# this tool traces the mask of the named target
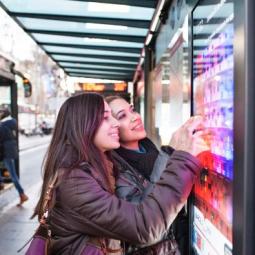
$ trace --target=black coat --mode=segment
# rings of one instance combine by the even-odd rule
[[[15,119],[11,118],[10,119],[3,121],[0,122],[0,141],[3,145],[4,151],[4,158],[8,158],[15,159],[18,157],[18,148],[16,138],[14,134],[15,134],[17,125],[17,121]]]
[[[157,183],[161,176],[166,166],[167,162],[174,150],[174,149],[168,146],[163,146],[159,152],[154,144],[147,138],[140,141],[140,145],[146,149],[146,153],[139,153],[135,151],[131,151],[124,148],[116,149],[113,155],[116,164],[119,164],[119,169],[122,169],[123,174],[127,179],[123,182],[121,177],[117,183],[116,193],[119,197],[125,200],[139,203],[150,193],[155,183]],[[167,235],[172,239],[172,230],[179,245],[179,249],[182,255],[186,255],[188,246],[188,216],[184,208],[183,208],[176,218],[168,234],[162,237],[162,240],[167,239]],[[166,247],[158,245],[154,245],[147,248],[149,249],[144,253],[151,254],[162,254],[166,253]]]

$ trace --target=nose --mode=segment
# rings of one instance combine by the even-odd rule
[[[136,114],[132,114],[131,117],[130,121],[133,122],[135,122],[137,119],[137,115]]]
[[[119,128],[120,127],[120,123],[119,122],[116,118],[112,117],[112,126],[115,127]]]

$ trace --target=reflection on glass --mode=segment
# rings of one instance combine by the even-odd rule
[[[199,114],[204,117],[206,128],[212,132],[205,139],[211,150],[201,156],[204,167],[204,169],[194,188],[195,196],[193,230],[193,245],[195,254],[204,255],[221,255],[232,254],[232,192],[233,170],[233,75],[233,37],[234,33],[233,22],[233,3],[230,1],[223,0],[221,1],[215,1],[215,4],[206,5],[206,1],[200,1],[193,13],[193,64],[194,114]]]
[[[0,83],[0,109],[6,109],[4,108],[10,109],[11,101],[11,91],[10,87],[3,83]]]
[[[153,93],[155,104],[155,125],[158,129],[161,140],[161,144],[167,145],[174,131],[182,125],[190,116],[190,107],[191,101],[190,90],[190,82],[188,68],[188,15],[183,15],[181,27],[175,30],[166,50],[161,59],[159,64],[154,72],[154,79],[153,83],[154,93]],[[177,111],[179,114],[175,115]]]

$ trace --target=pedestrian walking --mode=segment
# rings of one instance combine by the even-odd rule
[[[23,204],[24,202],[28,200],[28,196],[24,193],[24,190],[21,185],[18,178],[16,170],[15,161],[18,157],[18,148],[16,138],[17,122],[12,116],[11,118],[10,111],[7,109],[1,109],[0,112],[0,142],[3,146],[2,145],[3,151],[3,158],[2,160],[4,164],[10,175],[12,181],[15,187],[18,192],[20,197],[20,201],[18,204],[19,206]],[[1,175],[0,176],[0,184],[3,188],[3,179]]]

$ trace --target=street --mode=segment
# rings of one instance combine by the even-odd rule
[[[42,161],[48,146],[48,139],[44,139],[42,138],[43,144],[31,147],[31,148],[20,151],[20,180],[25,192],[29,197],[28,201],[24,203],[22,207],[17,207],[19,200],[18,194],[15,188],[13,187],[0,194],[0,244],[0,255],[12,255],[17,254],[18,249],[22,247],[33,234],[38,224],[36,219],[31,220],[29,219],[33,212],[33,209],[38,199],[40,188],[41,190],[41,169]],[[19,254],[24,254],[27,247],[23,250]]]

